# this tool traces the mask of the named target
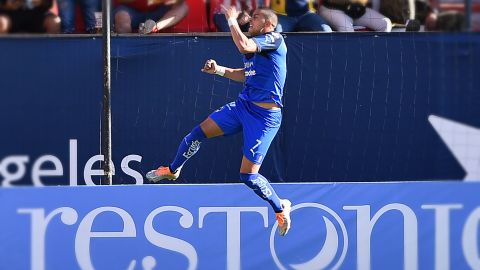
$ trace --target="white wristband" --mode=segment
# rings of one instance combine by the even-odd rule
[[[226,21],[228,22],[228,26],[230,27],[236,25],[238,25],[238,23],[236,19],[231,17]]]
[[[222,78],[225,74],[225,67],[221,66],[218,66],[214,73],[217,75],[222,76]]]

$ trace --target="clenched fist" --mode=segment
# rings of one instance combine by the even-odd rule
[[[215,74],[215,71],[217,71],[218,65],[215,60],[211,59],[207,60],[204,66],[201,70],[203,72],[210,74]]]

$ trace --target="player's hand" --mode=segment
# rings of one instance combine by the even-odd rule
[[[235,6],[226,7],[223,5],[221,5],[221,11],[225,16],[227,20],[230,18],[237,19],[240,13],[236,8]]]
[[[207,60],[204,66],[201,70],[203,72],[210,74],[214,74],[218,67],[218,65],[215,60],[211,59],[210,59],[208,60]]]
[[[247,11],[242,11],[240,14],[238,19],[237,20],[239,24],[240,25],[244,25],[250,22],[252,18],[251,17]]]

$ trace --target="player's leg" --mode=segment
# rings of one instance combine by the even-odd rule
[[[291,227],[291,220],[290,216],[291,208],[291,202],[286,199],[280,199],[273,188],[270,184],[268,180],[262,175],[258,173],[261,165],[260,164],[256,164],[244,156],[243,157],[240,172],[240,177],[243,182],[249,187],[261,198],[269,203],[273,209],[275,213],[278,224],[279,235],[283,236],[286,235]]]
[[[207,138],[211,138],[223,135],[223,131],[222,130],[211,117],[209,117],[199,125],[192,129],[190,133],[186,135],[180,144],[176,155],[174,160],[169,166],[170,170],[175,173],[184,165],[187,160],[197,153],[200,147],[202,141]]]
[[[182,167],[187,161],[189,159],[198,152],[202,141],[207,138],[211,138],[223,135],[229,135],[240,131],[240,123],[236,119],[234,108],[235,108],[235,103],[233,102],[224,106],[210,115],[210,116],[199,125],[192,129],[192,131],[184,137],[178,148],[177,153],[172,163],[168,166],[160,166],[158,169],[150,171],[146,176],[149,181],[157,182],[163,179],[172,180],[176,180],[179,176]]]
[[[171,180],[175,180],[179,177],[181,169],[188,159],[189,159],[199,151],[201,142],[205,139],[221,135],[224,133],[213,120],[209,117],[200,124],[193,128],[183,139],[179,145],[176,156],[171,164],[167,166],[160,166],[158,169],[150,171],[146,176],[150,181],[156,182],[164,179]]]
[[[281,121],[281,111],[267,110],[256,106],[252,104],[246,104],[246,111],[253,111],[253,113],[245,113],[241,115],[243,124],[244,145],[243,152],[243,157],[240,170],[240,179],[257,194],[261,198],[269,203],[275,212],[279,227],[279,231],[282,236],[286,234],[290,228],[291,224],[290,214],[291,202],[287,200],[279,198],[274,189],[266,178],[258,173],[264,158],[269,148],[269,147],[280,127]]]
[[[291,220],[290,216],[291,208],[291,202],[286,199],[280,199],[273,188],[270,184],[268,180],[262,175],[258,173],[261,165],[253,163],[252,161],[243,156],[240,172],[240,177],[243,182],[249,187],[261,198],[269,203],[273,209],[275,213],[278,224],[279,235],[283,236],[286,235],[291,227]]]
[[[281,200],[278,196],[273,188],[265,177],[258,173],[261,165],[253,162],[244,156],[243,155],[240,171],[240,179],[250,188],[261,198],[269,203],[273,209],[275,213],[281,213],[283,210]]]

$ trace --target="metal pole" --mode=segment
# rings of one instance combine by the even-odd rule
[[[465,0],[465,16],[466,24],[465,22],[466,31],[472,31],[472,24],[471,20],[472,18],[472,0]]]
[[[104,82],[103,93],[103,113],[102,136],[102,153],[104,157],[104,176],[102,179],[102,185],[112,185],[112,165],[111,128],[111,72],[110,49],[110,26],[111,4],[111,0],[102,0],[102,21],[103,43]]]

